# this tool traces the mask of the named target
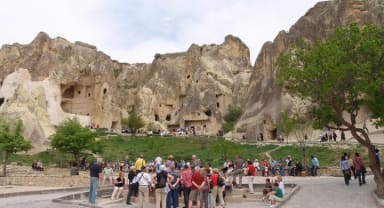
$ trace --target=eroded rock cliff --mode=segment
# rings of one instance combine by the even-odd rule
[[[361,24],[384,24],[384,0],[337,0],[318,3],[293,25],[288,32],[283,31],[278,34],[274,41],[265,43],[253,67],[250,62],[248,47],[238,38],[228,34],[222,44],[200,45],[193,44],[186,52],[167,54],[156,54],[153,62],[148,64],[130,64],[116,62],[95,47],[81,42],[72,43],[60,37],[52,39],[45,33],[41,33],[29,44],[3,45],[0,51],[0,115],[22,119],[26,128],[25,133],[26,137],[34,141],[34,146],[47,147],[47,137],[54,132],[53,126],[70,117],[77,116],[84,124],[97,126],[101,128],[119,128],[121,118],[128,117],[128,112],[135,111],[144,118],[147,124],[159,129],[193,128],[197,134],[216,134],[221,127],[222,117],[229,105],[241,106],[244,112],[236,127],[235,138],[246,134],[250,137],[255,137],[256,133],[262,132],[268,140],[277,136],[276,124],[282,111],[288,110],[293,111],[298,109],[297,100],[284,92],[275,85],[276,62],[280,53],[286,51],[292,43],[300,39],[313,42],[331,37],[336,27],[349,25],[354,22]]]
[[[342,26],[348,26],[353,23],[359,23],[360,25],[373,24],[384,25],[384,0],[336,0],[330,1],[319,2],[312,8],[292,26],[288,32],[283,31],[279,33],[273,42],[268,42],[264,44],[256,60],[253,71],[247,91],[248,98],[244,104],[245,112],[236,127],[251,137],[258,133],[262,132],[267,138],[272,139],[277,136],[276,124],[280,116],[280,113],[286,110],[296,111],[295,106],[297,106],[297,100],[282,92],[275,84],[275,74],[278,69],[276,64],[279,54],[287,50],[291,44],[299,40],[303,40],[310,43],[317,41],[326,39],[332,36],[336,28]]]

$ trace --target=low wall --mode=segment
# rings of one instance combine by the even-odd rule
[[[87,176],[69,176],[57,175],[59,176],[51,175],[35,175],[33,176],[14,176],[0,177],[0,185],[15,185],[34,186],[38,186],[61,187],[83,187],[89,185],[90,181],[89,177]]]

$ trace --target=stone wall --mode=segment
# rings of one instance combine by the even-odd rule
[[[82,187],[89,186],[90,180],[88,176],[74,176],[52,175],[44,176],[42,172],[42,175],[24,176],[14,176],[0,177],[0,185],[4,186],[5,185],[14,185],[33,186],[37,186],[58,187]]]

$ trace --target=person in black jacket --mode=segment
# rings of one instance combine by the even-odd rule
[[[134,166],[130,167],[130,169],[128,173],[128,182],[129,180],[128,187],[128,193],[127,197],[126,204],[131,205],[131,197],[133,196],[137,196],[138,190],[134,190],[131,185],[136,175],[136,170]]]

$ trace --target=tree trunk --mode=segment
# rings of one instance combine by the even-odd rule
[[[3,177],[6,177],[6,166],[8,158],[8,154],[5,150],[3,153]]]
[[[379,198],[384,198],[384,178],[382,174],[381,173],[380,167],[376,162],[375,151],[375,147],[372,145],[368,145],[369,166],[374,176],[374,178],[376,185],[376,193]]]

